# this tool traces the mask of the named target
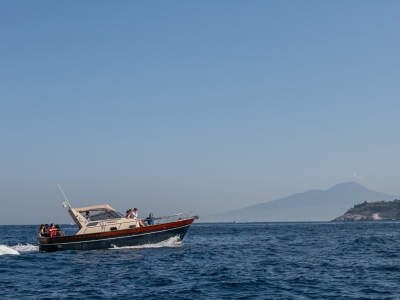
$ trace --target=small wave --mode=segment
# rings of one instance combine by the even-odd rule
[[[181,240],[180,242],[179,236],[176,236],[164,241],[154,244],[148,244],[137,246],[126,246],[120,247],[113,245],[113,247],[109,249],[132,249],[151,248],[171,247],[177,247],[181,245]]]
[[[15,246],[0,245],[0,255],[17,255],[21,254],[34,252],[38,252],[38,246],[30,244],[22,245],[23,244],[19,244]]]
[[[16,250],[21,254],[26,253],[37,252],[39,251],[39,247],[36,245],[29,244],[23,245],[24,244],[19,244],[17,245],[10,248],[12,248]]]
[[[19,252],[16,250],[15,250],[12,248],[5,245],[0,245],[0,255],[19,255]]]

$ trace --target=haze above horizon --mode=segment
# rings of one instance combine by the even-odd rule
[[[337,1],[333,2],[243,1],[162,2],[100,1],[69,2],[65,1],[1,1],[0,6],[0,134],[0,201],[4,207],[0,213],[0,224],[68,222],[68,216],[61,206],[63,197],[56,183],[61,185],[72,205],[79,206],[107,203],[119,211],[138,206],[142,217],[151,212],[162,215],[191,210],[198,215],[224,212],[314,189],[326,190],[338,183],[355,181],[370,189],[390,194],[400,194],[398,140],[400,101],[400,42],[397,37],[400,26],[399,1]]]

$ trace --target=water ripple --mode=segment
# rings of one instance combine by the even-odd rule
[[[22,298],[27,299],[122,299],[138,295],[147,299],[337,299],[396,299],[399,294],[400,265],[399,250],[400,223],[343,223],[266,223],[224,224],[197,224],[192,227],[182,244],[177,244],[175,239],[160,244],[141,247],[129,247],[90,251],[69,251],[54,253],[39,253],[35,241],[36,226],[0,226],[0,290],[4,299]],[[11,236],[10,231],[19,233]]]

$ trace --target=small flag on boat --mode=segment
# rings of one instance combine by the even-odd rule
[[[64,208],[67,207],[68,204],[66,200],[65,202],[64,200],[63,205]]]

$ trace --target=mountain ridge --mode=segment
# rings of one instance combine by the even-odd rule
[[[208,215],[201,218],[201,222],[227,222],[238,221],[242,222],[249,221],[269,221],[274,222],[287,221],[291,222],[296,221],[330,221],[343,214],[352,206],[367,200],[371,201],[392,200],[400,197],[397,195],[390,195],[369,189],[356,182],[348,182],[346,183],[339,183],[324,191],[322,190],[314,189],[278,199],[249,206],[236,210],[232,210],[218,214]]]

